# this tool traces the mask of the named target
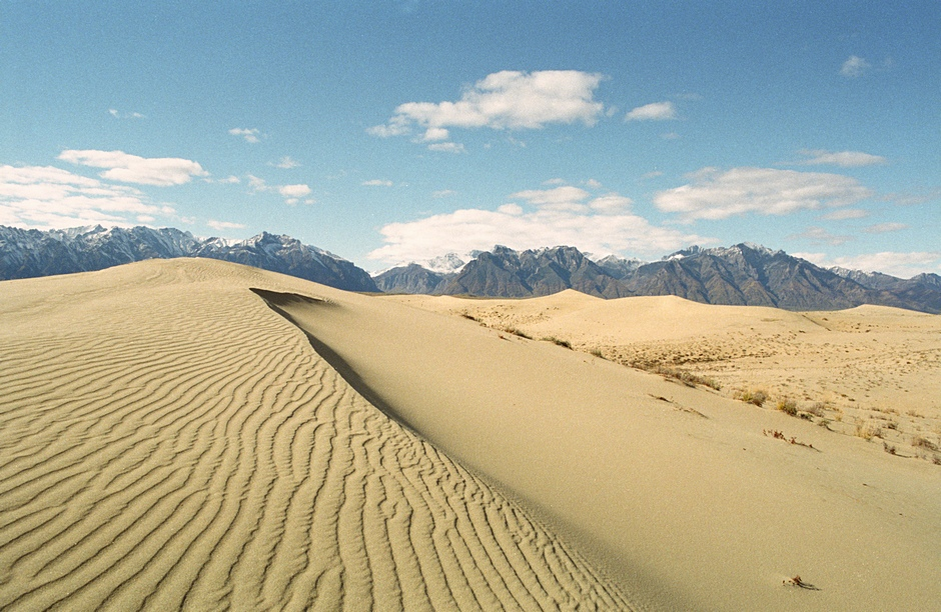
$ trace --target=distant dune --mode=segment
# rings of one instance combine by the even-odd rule
[[[99,272],[0,282],[0,609],[147,609],[500,610],[506,609],[693,610],[923,610],[941,605],[941,467],[931,461],[937,405],[898,406],[896,428],[882,438],[840,434],[856,413],[818,425],[843,405],[834,403],[808,421],[731,398],[738,363],[775,373],[800,363],[799,347],[817,346],[821,360],[843,358],[873,389],[882,387],[891,368],[849,358],[878,355],[878,339],[896,338],[889,361],[934,362],[935,317],[882,309],[819,314],[695,305],[676,298],[630,298],[607,302],[572,292],[521,301],[363,296],[223,261],[146,261]],[[660,363],[680,354],[721,380],[721,391],[620,365],[613,361]],[[901,431],[924,457],[891,455],[880,444]],[[727,347],[723,359],[695,361],[718,347]],[[811,377],[807,372],[781,380],[797,388]],[[928,364],[907,372],[934,372]]]

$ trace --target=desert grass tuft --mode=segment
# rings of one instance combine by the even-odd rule
[[[560,339],[553,336],[549,336],[541,338],[542,341],[546,341],[551,342],[559,346],[572,350],[573,348],[570,342],[566,340]]]

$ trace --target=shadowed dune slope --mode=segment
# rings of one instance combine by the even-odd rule
[[[332,293],[322,302],[289,295],[266,295],[266,299],[314,338],[374,401],[455,459],[485,475],[519,499],[617,579],[626,591],[650,608],[720,610],[909,610],[937,608],[941,601],[941,468],[928,462],[899,459],[860,438],[837,435],[807,421],[732,400],[720,394],[692,388],[549,343],[530,340],[462,318],[420,310],[388,298]],[[691,321],[685,300],[666,299],[634,303],[652,314],[661,309],[675,339]],[[541,308],[593,309],[593,299],[569,294],[531,300]],[[695,304],[711,326],[738,326],[741,313]],[[809,328],[816,324],[790,312]],[[781,311],[759,312],[766,319]],[[649,337],[656,325],[642,331]]]
[[[631,609],[619,590],[512,501],[368,403],[312,347],[306,335],[270,309],[250,288],[342,299],[344,293],[279,275],[214,260],[147,261],[89,274],[0,282],[0,610],[223,610],[376,610]]]

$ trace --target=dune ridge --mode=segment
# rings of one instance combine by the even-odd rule
[[[0,608],[13,610],[322,609],[633,609],[621,591],[514,502],[370,405],[311,346],[304,333],[270,310],[249,288],[331,295],[316,285],[220,261],[148,261],[95,273],[0,283],[0,493]]]

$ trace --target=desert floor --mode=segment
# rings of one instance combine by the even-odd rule
[[[572,292],[535,300],[499,301],[357,295],[222,261],[148,261],[88,274],[0,282],[0,609],[347,609],[915,610],[937,608],[941,598],[941,466],[936,465],[938,334],[938,318],[884,309],[799,314],[767,309],[730,310],[665,298],[601,301]],[[733,397],[761,389],[769,396],[762,408]],[[796,418],[774,408],[784,397],[797,401]]]

